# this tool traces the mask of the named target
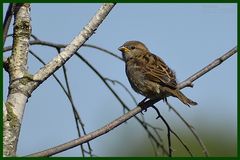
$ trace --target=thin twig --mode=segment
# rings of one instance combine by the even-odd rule
[[[157,148],[154,143],[154,142],[150,137],[150,142],[153,148],[154,154],[157,158],[158,155],[158,151]]]
[[[87,47],[88,47],[96,49],[106,53],[122,61],[124,60],[119,56],[112,52],[108,50],[98,46],[90,44],[86,44],[82,46]]]
[[[73,101],[70,88],[68,78],[66,69],[65,65],[63,65],[63,69],[64,75],[65,80],[68,92],[69,95],[71,99],[72,107],[76,123],[79,137],[81,137],[80,130],[77,122],[79,122],[80,125],[83,131],[84,135],[86,135],[86,133],[85,129],[84,124],[81,119],[79,113],[76,108]],[[90,156],[92,157],[92,150],[89,142],[87,142],[87,144],[89,151]],[[83,157],[85,156],[83,151],[84,151],[83,145],[81,145],[82,153],[83,153]]]
[[[124,84],[117,80],[113,80],[109,78],[105,77],[104,79],[111,82],[113,84],[117,83],[118,84],[124,88],[130,96],[134,102],[136,106],[137,104],[137,103],[136,99],[126,86]]]
[[[55,43],[47,41],[39,40],[36,36],[32,35],[33,38],[35,38],[28,43],[31,45],[40,45],[52,47],[57,48],[55,47],[60,48],[65,48],[66,46],[65,44]],[[96,45],[88,44],[87,45],[86,43],[81,46],[83,47],[93,48],[99,50],[112,56],[122,61],[123,61],[123,59],[114,53],[108,50],[103,48]],[[4,52],[7,51],[8,51],[12,50],[12,46],[6,46],[8,47],[4,47]],[[12,36],[12,34],[7,35],[10,36]]]
[[[31,33],[31,37],[35,40],[39,40],[39,39],[36,35],[32,34]]]
[[[192,158],[192,156],[193,156],[190,150],[187,146],[176,133],[172,130],[167,122],[163,116],[161,115],[159,110],[153,105],[150,107],[154,108],[157,113],[158,117],[155,119],[161,118],[166,126],[167,128],[168,133],[168,137],[169,153],[169,157],[172,157],[172,152],[171,141],[171,137],[170,133],[174,134],[175,136],[181,143],[188,152]]]
[[[74,117],[77,130],[78,133],[78,137],[81,137],[81,134],[80,129],[78,124],[78,120],[81,121],[80,118],[79,114],[76,108],[71,94],[71,90],[69,84],[67,73],[65,65],[63,65],[63,71],[64,75],[65,83],[66,84],[68,93],[70,100],[71,105],[73,112]],[[80,146],[82,153],[83,157],[85,157],[84,148],[82,143]],[[80,124],[83,128],[82,122]]]
[[[7,10],[4,21],[3,28],[3,46],[4,46],[7,36],[7,35],[11,21],[13,13],[12,12],[12,8],[13,4],[11,3],[10,3]]]
[[[207,158],[209,155],[208,151],[204,143],[200,137],[199,137],[197,133],[192,126],[193,125],[191,125],[182,117],[178,111],[167,102],[166,104],[167,104],[169,108],[175,112],[175,115],[176,113],[181,120],[182,120],[192,133],[198,142],[199,144],[202,148],[203,150],[203,152]]]
[[[32,37],[34,41],[39,41],[39,39],[36,35],[32,34],[31,33],[31,37]],[[12,34],[8,34],[6,38],[11,37],[14,35]],[[5,48],[7,49],[10,50],[8,49],[12,50],[10,45],[9,47],[8,45],[8,47]],[[30,40],[29,45],[31,42]]]
[[[153,105],[151,106],[154,110],[155,108],[155,112],[156,110],[158,117],[157,115],[156,119],[161,118],[165,125],[166,125],[167,129],[168,144],[169,153],[169,157],[172,157],[172,153],[171,140],[171,136],[170,132],[171,134],[171,129],[167,122],[162,116],[157,108]]]

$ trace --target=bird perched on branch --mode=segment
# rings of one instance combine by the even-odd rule
[[[197,103],[186,97],[177,87],[176,77],[174,72],[169,68],[161,58],[157,56],[150,52],[146,46],[142,42],[136,41],[128,41],[118,48],[122,53],[126,66],[126,74],[131,85],[134,90],[147,98],[152,99],[158,99],[158,98],[166,100],[166,96],[173,96],[179,99],[183,103],[188,106],[193,105],[197,105]]]

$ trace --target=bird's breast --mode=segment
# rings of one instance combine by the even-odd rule
[[[159,84],[158,84],[154,82],[149,81],[143,72],[143,67],[138,65],[139,64],[129,64],[131,65],[126,64],[126,72],[127,76],[132,88],[137,92],[147,97],[154,97],[159,94],[160,94],[160,91]]]

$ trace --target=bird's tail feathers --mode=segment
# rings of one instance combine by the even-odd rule
[[[181,91],[177,90],[176,90],[173,92],[171,93],[176,97],[183,103],[186,105],[190,106],[191,105],[192,106],[197,105],[197,102],[195,102],[185,96]]]

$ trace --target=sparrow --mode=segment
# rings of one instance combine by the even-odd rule
[[[140,41],[128,41],[118,48],[122,53],[123,58],[125,63],[125,71],[128,79],[132,88],[137,92],[149,99],[159,99],[168,100],[166,99],[169,95],[177,98],[183,103],[188,106],[193,105],[197,105],[197,103],[186,97],[177,87],[176,77],[175,73],[171,70],[161,58],[154,54],[150,52],[148,48]]]

